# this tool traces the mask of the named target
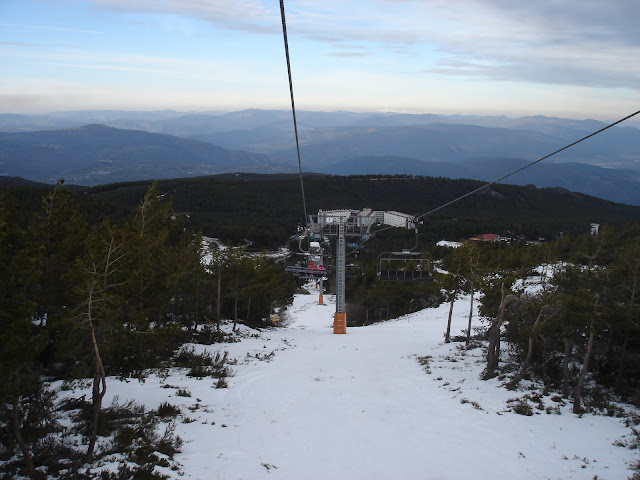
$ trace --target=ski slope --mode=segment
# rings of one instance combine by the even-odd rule
[[[362,328],[349,328],[347,335],[332,335],[333,296],[324,296],[327,305],[317,305],[317,290],[308,295],[296,295],[284,327],[257,332],[243,327],[244,339],[238,343],[208,346],[196,345],[196,349],[225,350],[237,361],[227,389],[214,389],[212,379],[196,380],[177,368],[162,376],[151,375],[144,383],[109,380],[105,406],[117,395],[121,402],[131,398],[155,409],[163,400],[180,406],[183,412],[175,430],[185,441],[182,452],[176,456],[181,471],[157,468],[172,478],[246,480],[263,479],[317,480],[434,479],[624,479],[630,476],[629,463],[636,461],[638,453],[612,444],[632,432],[618,418],[585,414],[581,419],[571,413],[571,406],[552,401],[553,394],[543,397],[544,407],[555,408],[556,414],[534,408],[534,416],[521,416],[511,411],[508,400],[534,391],[507,392],[499,380],[481,381],[482,349],[462,350],[459,345],[442,343],[449,305],[422,311],[391,321]],[[452,334],[457,334],[466,327],[469,297],[455,302]],[[190,390],[191,397],[177,396],[175,386]],[[432,356],[426,368],[417,359],[425,356]]]

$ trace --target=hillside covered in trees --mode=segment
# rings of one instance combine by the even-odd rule
[[[289,303],[297,283],[270,259],[257,257],[251,259],[238,255],[234,249],[213,252],[203,265],[202,239],[198,232],[185,228],[181,218],[153,185],[139,197],[131,215],[118,225],[106,217],[89,224],[76,196],[59,183],[41,197],[40,206],[22,227],[18,213],[25,213],[7,189],[0,190],[0,422],[0,459],[6,476],[10,473],[14,451],[20,451],[26,474],[31,478],[40,478],[42,464],[50,473],[92,460],[96,455],[96,439],[105,427],[102,400],[106,392],[106,376],[141,377],[145,369],[167,365],[178,348],[187,341],[210,343],[226,341],[219,325],[221,317],[237,319],[241,307],[243,323],[261,326],[275,309]],[[89,379],[93,386],[91,399],[75,404],[80,411],[77,434],[81,436],[84,452],[48,437],[60,428],[52,411],[53,405],[44,388],[45,379],[73,380],[77,378]],[[208,375],[213,369],[211,361],[205,365],[200,364],[199,374]],[[193,359],[183,358],[182,364],[193,363]]]
[[[590,223],[621,225],[631,221],[640,221],[640,207],[627,206],[556,188],[542,189],[498,184],[424,218],[420,228],[421,242],[434,243],[442,239],[457,240],[490,232],[512,237],[522,236],[535,241],[538,237],[553,239],[563,234],[587,233]],[[172,200],[175,211],[184,215],[184,222],[208,236],[221,238],[225,243],[238,244],[248,240],[258,248],[277,248],[305,222],[298,177],[294,175],[229,174],[205,177],[165,180],[157,182],[159,192]],[[394,210],[409,214],[420,215],[481,186],[483,182],[425,177],[395,176],[341,176],[309,175],[304,178],[308,213],[338,208]],[[131,214],[152,181],[104,185],[91,188],[77,188],[81,207],[86,211],[90,220],[100,218],[107,213],[117,223]],[[46,187],[14,186],[11,191],[19,200],[24,211],[33,211],[39,207],[39,199]]]
[[[301,283],[284,271],[284,264],[267,257],[249,255],[246,248],[204,249],[200,229],[234,244],[249,240],[259,247],[282,245],[295,232],[301,216],[298,178],[286,176],[225,176],[149,183],[119,184],[88,189],[15,184],[0,190],[0,324],[0,373],[1,473],[9,478],[19,472],[36,480],[44,472],[52,478],[92,478],[78,472],[116,452],[128,461],[117,474],[105,472],[101,479],[135,478],[145,472],[154,478],[154,462],[179,452],[180,440],[168,429],[163,436],[156,432],[158,417],[179,415],[168,405],[146,413],[131,405],[102,405],[109,378],[143,379],[152,371],[187,367],[187,376],[213,378],[217,389],[226,387],[230,358],[182,347],[187,343],[211,345],[240,341],[235,324],[261,328],[271,325],[270,314],[284,311]],[[388,230],[350,251],[350,262],[364,274],[347,280],[347,316],[350,327],[372,324],[428,308],[450,305],[449,313],[460,299],[476,299],[469,307],[469,323],[462,336],[451,330],[451,319],[442,322],[445,343],[456,342],[461,350],[483,348],[484,380],[500,378],[507,388],[517,389],[523,379],[542,383],[563,405],[571,403],[574,411],[622,415],[618,401],[640,405],[640,334],[638,300],[640,289],[640,231],[637,209],[563,191],[497,185],[424,221],[416,238],[410,230]],[[311,177],[306,183],[310,210],[362,206],[421,214],[479,185],[475,182],[405,177]],[[413,246],[429,257],[429,279],[421,282],[382,282],[377,274],[379,253]],[[487,230],[510,235],[517,240],[483,245],[464,241],[456,249],[436,245],[434,239],[461,239]],[[68,403],[58,401],[50,385],[54,382],[83,382],[91,392]],[[526,416],[537,400],[531,396],[519,407]],[[603,223],[598,235],[584,234],[591,222]],[[547,235],[547,242],[525,240]],[[411,261],[396,268],[415,268]],[[477,309],[483,321],[471,319]],[[71,422],[61,426],[58,417]],[[225,318],[230,328],[220,328]]]

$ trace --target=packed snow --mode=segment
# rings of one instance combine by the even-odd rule
[[[144,383],[109,378],[105,406],[116,396],[122,402],[132,399],[153,409],[165,400],[182,408],[175,432],[186,441],[175,460],[180,466],[178,471],[157,467],[158,471],[177,479],[319,479],[493,479],[624,479],[632,475],[629,465],[637,460],[637,452],[613,444],[630,436],[631,431],[619,418],[585,414],[581,418],[571,413],[571,405],[560,400],[555,391],[542,396],[530,417],[514,413],[514,399],[541,392],[533,387],[513,392],[501,386],[505,379],[479,380],[483,367],[483,349],[479,346],[466,351],[461,343],[443,343],[449,304],[418,312],[388,322],[348,330],[347,335],[333,335],[334,296],[324,295],[325,305],[318,305],[318,292],[308,285],[310,294],[297,294],[280,327],[258,331],[241,326],[242,342],[194,347],[201,350],[226,351],[236,363],[226,389],[214,389],[215,380],[190,378],[180,369],[150,374]],[[452,333],[467,328],[469,297],[455,303]],[[191,397],[177,396],[177,388],[189,390]],[[64,394],[78,396],[84,392],[78,389]]]
[[[454,248],[458,248],[464,245],[460,242],[442,240],[436,243],[437,246],[447,247]]]

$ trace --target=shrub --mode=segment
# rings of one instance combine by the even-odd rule
[[[123,404],[118,404],[118,397],[115,397],[110,406],[101,410],[98,423],[98,435],[104,437],[111,435],[116,429],[123,425],[137,421],[145,415],[145,407],[132,401],[129,401]],[[83,402],[75,402],[79,407],[79,411],[75,418],[76,420],[81,422],[81,429],[86,434],[91,429],[92,415],[92,406],[90,402],[85,401]]]
[[[522,399],[519,399],[512,407],[514,413],[527,416],[531,416],[533,415],[533,411],[532,407],[528,404],[526,400]]]
[[[191,393],[188,389],[184,388],[180,388],[176,391],[176,395],[178,396],[185,397],[191,397]]]
[[[155,411],[156,416],[163,418],[169,418],[167,417],[173,418],[177,416],[181,413],[180,408],[167,402],[162,402]]]
[[[225,378],[224,377],[220,377],[215,385],[216,390],[217,389],[226,388],[228,387],[228,383],[227,383]]]
[[[138,479],[163,479],[168,477],[158,474],[153,467],[157,465],[167,467],[172,466],[166,458],[173,459],[174,455],[180,452],[184,441],[175,434],[175,422],[170,422],[166,427],[162,435],[158,434],[156,427],[157,423],[152,417],[148,416],[138,423],[120,428],[115,434],[112,447],[112,453],[118,452],[123,453],[127,462],[132,462],[136,465],[131,469],[125,463],[114,476],[100,477],[110,480],[127,479],[131,478]]]
[[[226,351],[222,355],[219,350],[213,354],[208,352],[196,353],[194,347],[181,349],[178,353],[174,360],[175,366],[189,369],[187,376],[198,378],[200,379],[205,377],[220,378],[230,376],[232,373],[227,365],[228,355]]]
[[[418,363],[422,366],[426,374],[431,374],[430,365],[432,358],[431,356],[423,356],[421,357],[417,357],[417,359]]]

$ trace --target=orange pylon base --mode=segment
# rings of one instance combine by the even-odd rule
[[[346,318],[346,312],[336,312],[334,315],[333,334],[346,334],[347,327]]]
[[[320,305],[324,305],[323,300],[323,295],[321,294],[319,295],[318,304]]]

